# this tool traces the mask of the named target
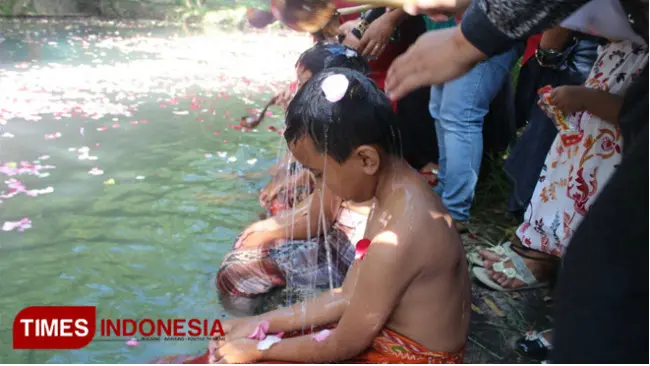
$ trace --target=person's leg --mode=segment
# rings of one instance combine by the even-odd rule
[[[466,75],[445,84],[439,112],[436,118],[437,134],[443,141],[438,143],[441,150],[441,169],[444,173],[439,176],[443,202],[456,221],[467,221],[477,181],[482,155],[482,129],[483,119],[488,112],[491,101],[498,92],[518,54],[518,49],[515,48],[479,64]]]

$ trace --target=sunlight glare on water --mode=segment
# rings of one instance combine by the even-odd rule
[[[274,92],[295,78],[293,67],[298,54],[310,45],[308,36],[266,33],[199,36],[178,36],[179,29],[150,22],[103,22],[86,20],[61,22],[17,21],[0,19],[3,41],[0,45],[0,221],[0,274],[0,362],[68,362],[79,363],[142,362],[168,354],[201,351],[205,342],[142,342],[138,348],[130,348],[123,342],[93,342],[89,347],[74,351],[11,351],[12,320],[19,310],[30,305],[96,305],[99,318],[214,318],[224,316],[214,291],[213,278],[224,253],[230,249],[237,234],[256,219],[261,209],[256,196],[277,156],[280,136],[267,126],[281,127],[281,110],[275,108],[258,130],[246,131],[236,128],[240,117],[261,106]]]

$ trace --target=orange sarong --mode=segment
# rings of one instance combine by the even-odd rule
[[[463,363],[464,357],[464,346],[456,353],[431,351],[402,335],[388,329],[383,329],[374,340],[372,344],[366,351],[352,359],[343,361],[342,363],[362,363],[383,364],[400,363],[419,364],[442,364]],[[209,356],[207,352],[199,356],[192,358],[173,356],[167,357],[157,360],[153,363],[174,363],[197,364],[205,364],[209,363]],[[290,336],[297,336],[305,334],[310,332],[291,332]],[[290,362],[265,361],[259,363],[296,363]]]

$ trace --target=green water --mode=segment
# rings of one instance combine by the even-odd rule
[[[281,147],[280,136],[264,128],[269,125],[281,125],[277,110],[258,131],[244,132],[227,127],[253,107],[258,107],[272,94],[268,85],[252,88],[253,92],[237,92],[227,70],[223,70],[221,91],[201,86],[202,78],[184,64],[176,73],[190,73],[179,79],[168,79],[168,71],[134,89],[133,85],[97,87],[125,72],[138,72],[124,67],[147,59],[154,62],[156,58],[143,52],[122,53],[119,49],[94,49],[93,44],[112,39],[115,29],[105,26],[53,24],[9,24],[0,20],[0,30],[14,29],[4,33],[5,42],[0,45],[0,121],[5,120],[0,136],[0,165],[37,164],[54,167],[40,170],[41,175],[23,174],[11,177],[0,172],[0,194],[10,192],[6,182],[13,178],[23,183],[27,190],[53,187],[53,192],[33,197],[22,193],[0,201],[0,223],[28,218],[32,227],[0,233],[0,362],[129,362],[140,363],[161,355],[202,350],[205,342],[143,342],[138,348],[129,348],[122,342],[95,341],[85,349],[70,351],[12,351],[12,321],[18,310],[31,305],[97,305],[98,318],[212,318],[225,316],[214,291],[213,277],[224,253],[229,250],[237,233],[260,214],[256,195],[266,179],[265,170],[272,165]],[[78,108],[107,113],[96,120],[89,116],[57,114],[56,100],[71,99]],[[121,27],[120,40],[145,32],[162,37],[178,30],[164,27],[152,30]],[[64,83],[66,90],[41,90],[28,80],[49,80],[51,84]],[[89,85],[67,86],[71,78],[67,75],[93,78]],[[40,29],[39,36],[30,35],[37,45],[25,46],[25,29]],[[104,111],[132,105],[131,116]],[[34,121],[12,115],[33,112],[42,119]],[[97,160],[79,159],[81,146]],[[101,175],[88,174],[94,168],[104,171]],[[58,133],[61,137],[48,140],[45,135]],[[113,74],[111,64],[122,65]],[[34,58],[25,69],[20,64]],[[69,37],[83,37],[84,43]],[[103,64],[101,71],[91,68]]]

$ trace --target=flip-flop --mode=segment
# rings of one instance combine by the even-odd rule
[[[493,265],[492,271],[505,274],[510,279],[515,278],[525,283],[527,285],[516,288],[505,288],[492,279],[487,269],[480,267],[474,267],[472,271],[475,277],[481,282],[488,287],[501,292],[523,291],[548,286],[549,282],[541,282],[536,279],[530,270],[526,265],[522,257],[511,249],[510,250],[511,243],[507,243],[501,246],[504,249],[506,258],[498,262]],[[507,268],[504,264],[510,260],[514,267]]]
[[[479,249],[466,255],[468,261],[472,264],[480,267],[484,267],[484,262],[482,258],[479,253],[480,250],[488,250],[493,252],[499,256],[504,257],[506,256],[506,252],[503,246],[512,244],[509,242],[502,243],[503,244],[485,248]]]
[[[479,267],[483,267],[484,266],[484,262],[478,251],[473,251],[475,252],[467,253],[466,257],[469,263]]]
[[[475,277],[482,283],[491,289],[503,292],[509,292],[530,290],[534,289],[548,286],[548,282],[538,282],[535,278],[535,281],[531,283],[522,280],[526,285],[521,287],[515,288],[505,288],[500,285],[492,279],[485,268],[479,267],[473,267],[472,271]],[[503,272],[508,278],[514,278],[521,279],[517,273],[512,277],[508,274],[510,272],[504,272],[507,270],[515,270],[512,268],[504,268]]]
[[[525,254],[521,252],[522,248],[514,245],[510,242],[505,242],[505,243],[498,245],[490,247],[482,248],[477,249],[477,250],[467,254],[466,257],[469,262],[475,266],[484,267],[484,262],[479,252],[481,250],[488,250],[496,254],[501,257],[507,257],[506,251],[504,247],[508,246],[508,249],[514,252],[518,255],[523,258],[539,261],[551,262],[551,263],[559,261],[556,257],[548,258],[536,257]]]

